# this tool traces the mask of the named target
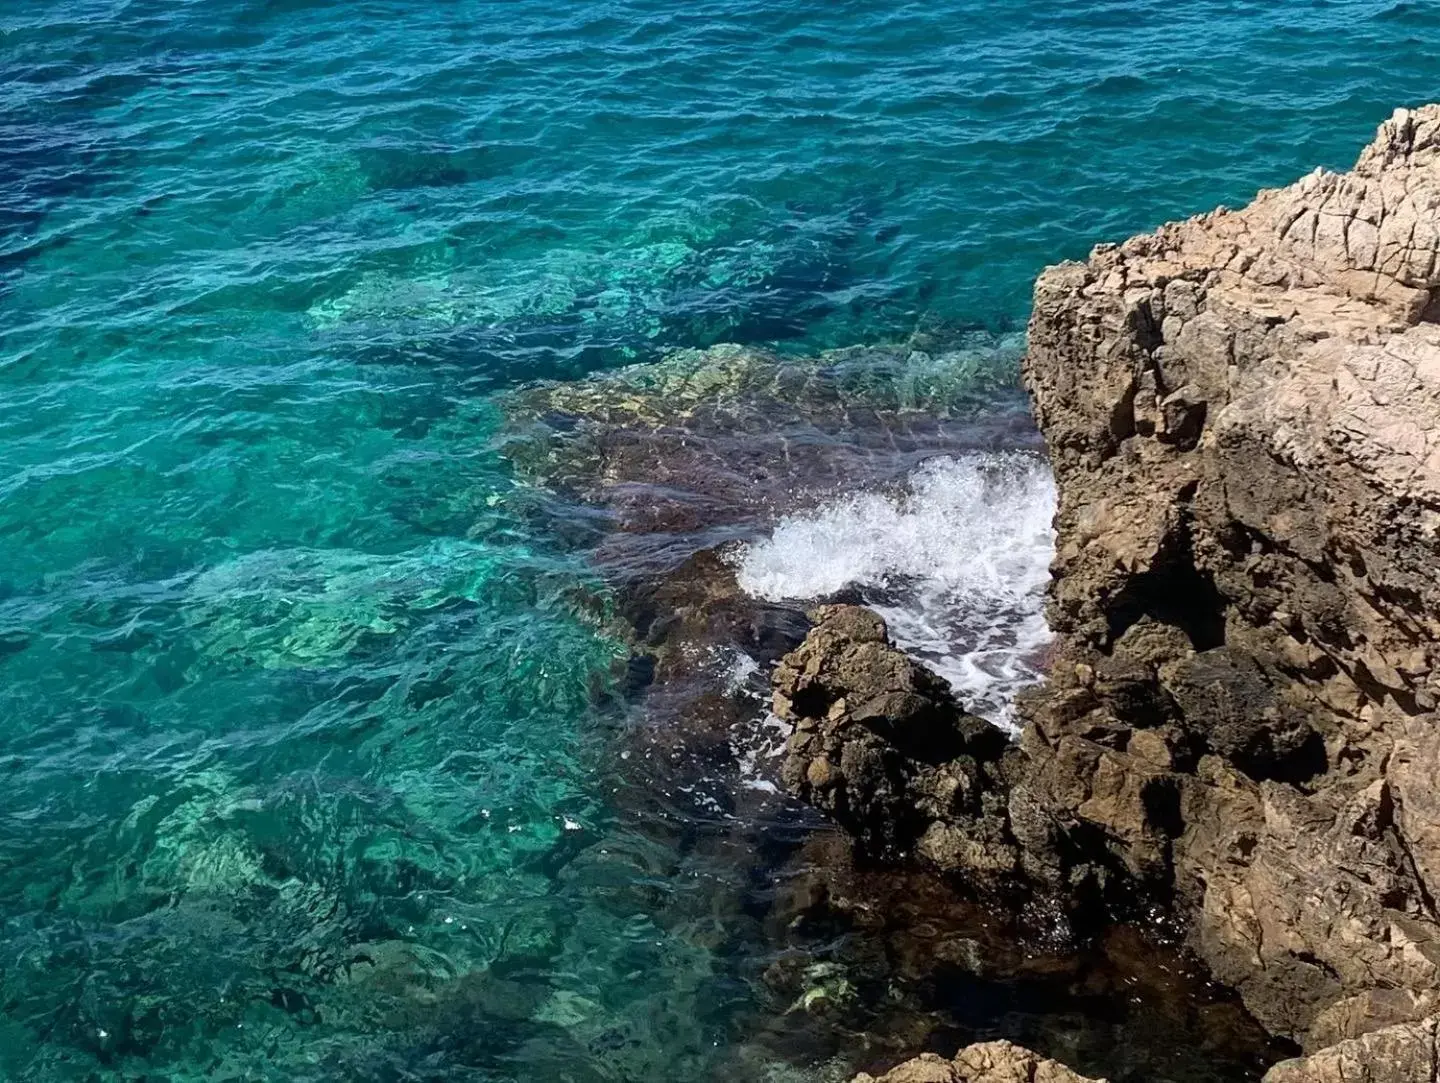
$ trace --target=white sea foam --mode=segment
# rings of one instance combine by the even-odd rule
[[[749,594],[773,600],[820,598],[857,587],[886,619],[898,644],[924,659],[946,678],[969,709],[1002,726],[1013,729],[1011,710],[1014,694],[1040,677],[1039,658],[1050,638],[1041,607],[1054,547],[1052,523],[1056,497],[1051,474],[1042,460],[1028,454],[980,454],[930,460],[912,475],[907,493],[857,493],[782,520],[769,538],[748,546],[739,556],[739,583]]]

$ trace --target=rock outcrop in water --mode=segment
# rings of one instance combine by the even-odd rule
[[[861,610],[832,609],[827,632],[851,643],[860,669],[794,671],[795,708],[815,716],[813,760],[832,740],[869,733],[874,760],[837,756],[811,796],[853,827],[884,822],[869,800],[896,809],[925,789],[934,815],[901,824],[908,834],[876,835],[861,852],[772,789],[781,780],[773,730],[756,710],[771,664],[801,643],[810,626],[800,600],[756,598],[740,586],[733,545],[772,526],[777,511],[827,503],[837,487],[882,493],[911,485],[920,464],[1040,445],[1021,391],[995,388],[986,373],[1012,371],[1019,355],[1008,340],[968,335],[932,355],[916,342],[788,359],[734,346],[681,352],[661,362],[595,375],[577,383],[532,385],[505,398],[506,455],[527,484],[509,496],[512,513],[527,506],[590,556],[614,593],[575,602],[635,648],[623,673],[626,721],[615,743],[615,768],[625,794],[615,801],[645,834],[685,853],[684,864],[656,869],[658,878],[684,879],[701,868],[738,870],[732,878],[706,876],[708,893],[680,893],[664,919],[708,944],[722,925],[684,910],[696,898],[725,921],[726,937],[762,936],[767,965],[757,990],[766,1005],[748,1039],[736,1045],[728,1078],[765,1079],[776,1062],[824,1063],[843,1049],[847,1065],[888,1067],[923,1046],[956,1048],[989,1037],[1001,1018],[1009,1036],[1035,1048],[1064,1051],[1086,1073],[1127,1080],[1240,1081],[1279,1055],[1247,1015],[1174,950],[1118,926],[1081,946],[1035,937],[987,907],[968,904],[934,870],[961,866],[988,824],[1002,824],[991,851],[996,889],[1014,891],[1016,850],[1003,833],[1004,767],[1019,754],[994,728],[961,718],[948,687],[877,638],[878,626]],[[947,746],[971,761],[912,772],[903,755]],[[928,834],[932,867],[897,868],[872,858],[902,853]],[[872,704],[853,694],[833,719],[824,686],[859,682],[863,674]],[[845,597],[892,605],[904,594],[887,587],[846,589]],[[959,995],[977,1007],[958,1028],[946,1010]],[[623,1042],[613,1042],[633,1076],[649,1078]],[[925,726],[939,717],[951,732],[943,741]],[[883,724],[908,713],[914,733]],[[586,852],[610,861],[607,837]],[[877,762],[901,769],[893,780],[873,768]]]
[[[1435,1079],[1434,1018],[1440,986],[1440,674],[1440,153],[1440,106],[1395,114],[1349,174],[1315,173],[1236,212],[1220,210],[1051,269],[1039,279],[1025,377],[1059,482],[1058,548],[1049,617],[1059,640],[1050,680],[1025,703],[1021,754],[985,801],[981,838],[1011,838],[1026,882],[1068,901],[1123,912],[1158,904],[1180,919],[1191,948],[1270,1030],[1321,1053],[1274,1068],[1269,1079]],[[920,757],[891,775],[943,769]]]
[[[1005,770],[1016,757],[1005,734],[990,724],[961,710],[944,681],[892,645],[881,617],[857,606],[829,605],[810,614],[816,626],[801,646],[785,657],[774,673],[774,711],[794,727],[782,771],[788,789],[829,814],[881,858],[914,852],[943,872],[962,871],[994,891],[1014,883],[1019,855],[1005,827]]]

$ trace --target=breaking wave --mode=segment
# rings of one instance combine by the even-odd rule
[[[1051,637],[1043,615],[1043,598],[1054,550],[1052,522],[1057,492],[1045,461],[1024,453],[981,453],[928,460],[912,474],[906,491],[855,493],[782,519],[768,538],[747,546],[739,556],[739,582],[748,593],[771,600],[821,599],[852,590],[886,619],[898,644],[927,662],[950,682],[967,708],[1011,730],[1014,694],[1041,676],[1043,655]]]

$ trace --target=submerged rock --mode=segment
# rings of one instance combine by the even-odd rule
[[[856,1077],[853,1083],[1105,1083],[1105,1081],[1079,1075],[1057,1062],[1043,1057],[1027,1049],[1003,1040],[976,1044],[961,1050],[952,1061],[933,1054],[926,1054],[906,1062],[878,1078],[864,1073]]]
[[[836,834],[817,831],[777,875],[778,888],[767,915],[767,938],[778,947],[763,979],[777,1006],[760,1044],[792,1056],[801,1049],[811,1063],[841,1050],[853,1068],[895,1064],[919,1049],[954,1049],[1003,1035],[1031,1048],[1041,1049],[1084,1072],[1130,1083],[1253,1083],[1286,1049],[1268,1039],[1233,996],[1210,983],[1193,961],[1143,928],[1117,925],[1082,943],[1037,934],[1017,911],[967,900],[950,879],[923,862],[877,862]],[[856,996],[817,1001],[820,1014],[786,1011],[819,984],[831,985],[838,977]]]
[[[503,400],[508,426],[503,451],[522,479],[607,510],[611,527],[623,535],[665,533],[702,540],[695,548],[733,538],[725,528],[765,520],[803,495],[895,483],[928,456],[980,448],[1034,446],[1035,431],[1009,375],[1019,350],[1006,343],[985,339],[934,355],[905,346],[852,348],[806,357],[785,357],[735,344],[676,351],[658,362],[601,373],[580,381],[542,383],[515,391]],[[609,539],[602,554],[611,565],[636,559],[636,547],[623,537]]]

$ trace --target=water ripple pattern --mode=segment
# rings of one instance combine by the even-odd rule
[[[749,877],[700,826],[635,811],[606,736],[623,714],[626,643],[608,586],[540,512],[498,451],[496,393],[536,378],[566,379],[725,340],[806,352],[850,343],[1022,327],[1031,278],[1045,262],[1350,158],[1391,108],[1436,96],[1440,9],[1428,0],[1175,0],[933,1],[537,0],[0,0],[0,959],[0,1077],[18,1080],[628,1080],[765,1077],[736,1049],[768,1011],[758,991],[768,949]]]

